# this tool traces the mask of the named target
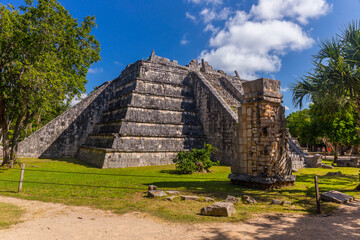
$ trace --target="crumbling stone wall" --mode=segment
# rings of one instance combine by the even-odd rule
[[[93,127],[98,121],[102,111],[107,108],[108,100],[113,91],[113,87],[111,82],[106,82],[100,86],[92,93],[80,102],[65,112],[19,143],[18,151],[18,155],[22,157],[47,158],[71,158],[76,157],[80,147],[85,141],[87,135],[91,132]]]
[[[238,119],[234,112],[226,103],[216,90],[200,72],[195,72],[189,76],[194,87],[194,90],[197,108],[199,112],[199,117],[203,127],[207,142],[211,144],[218,149],[215,155],[214,159],[219,160],[222,164],[231,165],[236,152],[235,150],[236,144],[234,144],[236,138]]]
[[[292,165],[289,157],[288,134],[285,124],[285,120],[284,107],[281,106],[280,82],[275,80],[263,78],[253,81],[244,83],[243,85],[245,94],[243,103],[239,110],[239,126],[238,130],[239,136],[239,144],[237,158],[233,164],[229,177],[235,184],[256,185],[262,187],[272,187],[284,184],[293,183],[295,179],[292,175]]]

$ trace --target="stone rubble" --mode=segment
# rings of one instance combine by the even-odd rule
[[[210,216],[217,216],[230,217],[234,214],[236,213],[233,203],[229,202],[217,202],[209,206],[205,207],[201,209],[201,215]]]
[[[332,190],[331,191],[325,192],[320,194],[320,196],[321,200],[325,201],[329,201],[337,203],[345,203],[353,201],[355,198],[351,196],[338,191]]]
[[[239,198],[229,195],[228,195],[225,201],[227,202],[238,203],[240,202]]]
[[[255,199],[247,195],[243,195],[242,198],[242,200],[246,203],[255,205],[257,202]]]
[[[153,198],[167,196],[164,191],[160,190],[149,190],[148,193],[148,197]]]

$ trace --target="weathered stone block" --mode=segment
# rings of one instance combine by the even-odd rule
[[[202,215],[211,216],[220,216],[229,217],[234,214],[236,213],[233,203],[229,202],[217,202],[209,206],[205,207],[201,209],[201,213]]]

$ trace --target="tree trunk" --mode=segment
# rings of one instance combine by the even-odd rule
[[[5,120],[2,124],[3,142],[3,161],[1,166],[10,165],[10,166],[12,165],[11,162],[10,145],[10,141],[8,137],[9,125]]]
[[[334,165],[336,163],[337,165],[338,161],[338,148],[339,146],[337,142],[335,145],[334,143],[334,163],[333,161]]]

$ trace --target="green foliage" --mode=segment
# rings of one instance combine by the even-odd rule
[[[311,109],[304,109],[304,110],[291,113],[288,117],[286,117],[287,128],[289,128],[289,131],[292,137],[297,137],[300,144],[300,145],[304,146],[316,144],[318,143],[318,137],[320,136],[319,129],[316,127],[314,122],[311,117],[310,110]]]
[[[359,129],[357,123],[358,116],[353,106],[349,104],[345,104],[342,108],[338,108],[332,111],[328,111],[320,105],[311,104],[309,109],[306,109],[292,113],[286,119],[290,134],[294,137],[297,137],[302,146],[319,144],[323,138],[324,139],[333,144],[350,145],[358,145],[360,142],[360,138],[358,134]]]
[[[216,149],[210,144],[204,144],[204,148],[200,149],[193,148],[191,151],[183,151],[178,153],[176,157],[173,161],[176,165],[176,172],[180,174],[190,174],[196,172],[209,172],[209,170],[212,166],[216,166],[219,165],[219,161],[215,162],[211,161],[211,157],[213,153],[215,153]]]
[[[14,156],[19,139],[24,135],[24,130],[37,116],[46,117],[50,111],[76,96],[80,96],[85,90],[86,77],[88,69],[92,64],[100,59],[100,50],[99,43],[91,33],[92,28],[96,27],[95,18],[90,16],[84,18],[80,23],[70,15],[68,11],[56,0],[37,0],[36,4],[32,1],[25,1],[25,5],[16,9],[0,4],[0,53],[1,57],[0,64],[0,128],[2,128],[5,153],[4,164],[8,163]],[[7,151],[11,148],[11,153]]]

